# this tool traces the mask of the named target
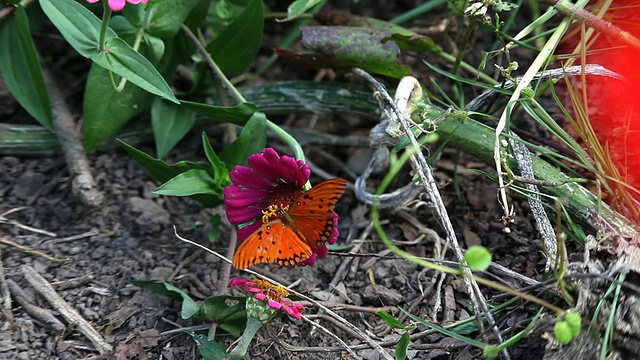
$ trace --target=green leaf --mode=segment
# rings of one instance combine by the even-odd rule
[[[214,180],[208,170],[195,169],[191,169],[176,176],[164,183],[155,190],[154,193],[163,195],[176,196],[189,196],[199,194],[207,194],[217,196],[222,200],[222,188],[216,185]]]
[[[385,311],[379,311],[375,313],[386,323],[386,324],[395,329],[404,329],[405,327],[404,325],[392,316],[392,315]]]
[[[210,339],[204,335],[197,334],[190,330],[184,330],[187,334],[191,335],[194,340],[198,346],[199,351],[203,359],[204,360],[216,360],[225,359],[229,358],[224,346]]]
[[[226,295],[208,297],[201,305],[197,313],[194,314],[192,318],[194,321],[209,322],[216,322],[221,325],[226,323],[228,329],[233,331],[224,330],[234,334],[239,333],[246,322],[247,315],[245,301],[247,297],[234,297]]]
[[[70,45],[79,53],[86,58],[92,58],[100,53],[98,45],[101,25],[101,20],[79,2],[72,0],[40,0],[40,4],[44,12]],[[108,40],[117,36],[114,31],[108,28],[104,38]]]
[[[464,255],[464,259],[467,263],[472,271],[482,271],[486,270],[489,266],[491,262],[491,254],[487,248],[478,245],[474,245],[467,250]]]
[[[261,0],[253,0],[238,17],[211,42],[205,47],[216,63],[225,74],[236,75],[242,74],[250,65],[256,56],[261,45],[264,23],[263,5]]]
[[[404,333],[399,340],[396,347],[395,352],[395,359],[398,360],[402,360],[406,359],[408,346],[410,343],[410,337],[408,333]]]
[[[112,38],[107,41],[105,45],[108,51],[91,57],[92,60],[106,69],[125,78],[132,83],[144,89],[153,94],[160,96],[177,104],[179,104],[171,89],[157,69],[142,55],[136,51],[123,40],[119,38]]]
[[[414,33],[409,35],[405,34],[400,34],[394,33],[389,37],[382,40],[384,41],[391,40],[395,42],[401,50],[406,51],[428,51],[437,54],[443,51],[441,47],[435,43],[435,41],[429,37],[424,36],[420,35]]]
[[[215,106],[201,103],[186,101],[181,101],[181,105],[182,105],[198,113],[220,122],[228,122],[243,126],[252,116],[257,111],[257,107],[251,103],[242,103],[232,107]]]
[[[39,58],[30,33],[28,20],[24,7],[18,3],[15,8],[15,16],[9,16],[0,22],[0,75],[15,98],[26,111],[30,114],[41,124],[53,132],[54,128],[51,107],[49,97],[40,65]]]
[[[106,140],[111,139],[129,120],[149,107],[154,98],[152,94],[136,86],[125,86],[121,92],[116,92],[111,85],[108,75],[107,70],[94,63],[90,68],[85,88],[83,103],[83,132],[86,149],[90,152]]]
[[[102,53],[99,49],[99,34],[102,22],[92,13],[79,3],[72,0],[40,0],[43,10],[73,48],[83,56],[88,58],[108,70],[125,78],[129,81],[154,94],[167,99],[173,102],[178,103],[169,86],[154,66],[143,56],[131,48],[128,44],[118,37],[114,31],[108,28],[105,37],[105,46],[107,50]]]
[[[151,119],[156,145],[156,149],[158,158],[163,158],[184,136],[192,127],[195,122],[195,113],[187,108],[181,107],[175,104],[164,101],[160,99],[156,99],[152,104],[151,111]]]
[[[362,27],[330,26],[309,26],[301,28],[303,34],[302,43],[310,51],[298,52],[293,52],[280,49],[276,51],[279,56],[301,64],[305,66],[339,68],[359,67],[371,72],[393,77],[400,78],[411,74],[411,69],[399,63],[398,57],[400,50],[394,41],[382,42],[392,34],[388,31]]]
[[[287,18],[280,21],[289,21],[293,20],[297,18],[316,5],[322,1],[320,0],[297,0],[289,5],[287,13]]]
[[[264,113],[256,112],[246,124],[238,138],[223,150],[219,156],[226,165],[228,170],[237,165],[247,165],[247,159],[250,155],[258,153],[264,149],[266,145],[266,117]]]
[[[197,5],[199,0],[155,0],[149,2],[145,10],[148,14],[147,21],[143,26],[147,28],[149,33],[161,38],[169,38],[175,36],[179,31],[181,26],[193,8]]]
[[[207,158],[211,164],[213,173],[216,175],[216,180],[218,185],[223,188],[232,182],[229,177],[229,173],[230,169],[227,168],[225,164],[215,152],[212,147],[207,137],[205,131],[202,134],[202,139],[203,145]]]
[[[186,319],[190,318],[199,311],[199,305],[184,291],[164,282],[156,280],[130,280],[129,282],[135,285],[152,291],[156,293],[170,298],[176,300],[182,300],[181,318]]]
[[[211,171],[211,165],[204,162],[196,162],[182,161],[172,165],[168,164],[162,160],[156,159],[145,153],[127,144],[122,141],[118,140],[120,143],[129,154],[131,156],[150,173],[153,178],[160,182],[166,182],[182,173],[186,172],[193,169],[199,169],[205,171]],[[211,208],[219,205],[222,201],[220,195],[195,195],[191,197],[203,205],[203,206]]]
[[[211,219],[211,230],[208,235],[208,241],[212,243],[217,241],[220,235],[220,227],[222,219],[220,215],[221,214],[214,214]]]

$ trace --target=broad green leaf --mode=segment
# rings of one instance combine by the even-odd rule
[[[109,22],[109,28],[113,30],[117,35],[131,45],[135,39],[137,31],[136,27],[125,17],[120,15],[112,16]]]
[[[196,321],[209,322],[216,322],[220,324],[224,322],[234,323],[239,327],[243,326],[246,321],[246,308],[245,301],[246,297],[236,297],[226,295],[214,296],[206,298],[197,312],[191,318]]]
[[[203,25],[207,16],[208,10],[212,2],[209,0],[199,0],[183,23],[191,29],[199,27]]]
[[[130,47],[126,42],[119,38],[113,30],[107,28],[105,47],[106,51],[102,52],[99,49],[99,36],[101,21],[97,17],[78,2],[71,0],[40,0],[43,10],[73,48],[83,56],[88,58],[108,70],[125,78],[132,83],[154,94],[167,99],[173,102],[178,103],[169,86],[154,66],[143,56]]]
[[[150,34],[154,35],[161,38],[169,38],[175,36],[183,23],[194,7],[198,4],[198,0],[152,0],[147,6],[146,11],[148,12],[147,21],[144,25],[148,30]]]
[[[225,359],[229,358],[224,346],[214,341],[209,339],[206,335],[197,334],[190,330],[184,330],[187,334],[191,335],[193,339],[196,343],[203,360],[216,360]]]
[[[177,104],[179,104],[171,89],[157,69],[142,55],[129,46],[125,41],[119,38],[112,38],[106,42],[105,47],[109,49],[108,52],[102,53],[91,57],[92,60],[101,66],[125,78],[132,83],[144,89],[153,94],[160,96]]]
[[[157,98],[152,104],[151,111],[151,118],[153,131],[156,144],[156,149],[158,158],[163,158],[184,136],[192,127],[195,122],[195,113],[186,108]]]
[[[238,75],[243,73],[247,69],[254,59],[260,47],[263,32],[264,22],[263,6],[261,0],[253,0],[238,17],[211,42],[206,48],[216,63],[225,74]]]
[[[130,84],[120,92],[116,92],[111,85],[108,75],[107,70],[94,63],[90,68],[85,88],[83,103],[83,131],[85,144],[87,151],[91,151],[105,141],[112,138],[130,119],[148,108],[153,100],[154,96],[141,88]]]
[[[41,124],[51,131],[54,131],[51,107],[49,97],[40,65],[39,58],[30,33],[28,20],[24,7],[18,3],[15,9],[15,16],[9,16],[0,22],[0,75],[15,98],[26,111],[30,114]]]
[[[143,36],[143,41],[141,42],[139,52],[145,56],[151,63],[155,65],[159,64],[165,52],[165,44],[163,40],[158,37],[145,33]],[[109,27],[115,31],[118,35],[121,38],[130,45],[134,43],[138,32],[138,30],[126,17],[117,15],[112,17],[109,23]],[[136,8],[135,6],[125,8]]]
[[[437,54],[443,51],[441,47],[434,42],[431,38],[424,36],[416,34],[412,34],[410,35],[394,33],[388,38],[383,39],[383,41],[391,40],[395,42],[401,50],[408,51],[428,51]]]
[[[407,355],[407,349],[410,343],[410,337],[408,333],[404,333],[401,337],[396,346],[395,353],[395,359],[398,360],[402,360],[406,359]]]
[[[221,152],[220,157],[230,171],[235,165],[246,165],[249,155],[258,153],[264,149],[266,144],[266,117],[264,113],[256,112],[246,124],[238,138]]]
[[[406,327],[401,322],[396,319],[392,315],[385,311],[379,311],[375,313],[386,323],[386,324],[395,329],[403,329]]]
[[[192,169],[178,175],[164,183],[155,190],[154,193],[162,195],[177,196],[189,196],[199,194],[207,194],[217,196],[222,198],[222,189],[216,185],[214,180],[207,170],[196,169]]]
[[[240,125],[244,125],[252,116],[257,111],[257,107],[251,103],[244,103],[231,107],[216,106],[194,102],[186,101],[181,101],[181,105],[182,105],[196,112],[219,122],[228,122]]]
[[[390,40],[394,41],[402,51],[429,51],[433,53],[439,53],[443,50],[430,38],[419,34],[400,26],[386,21],[368,17],[357,16],[338,11],[329,11],[316,14],[314,14],[314,18],[323,24],[327,24],[343,26],[370,28],[389,32],[391,36],[382,39],[383,42]]]
[[[229,176],[229,170],[226,166],[224,162],[218,156],[214,151],[207,137],[205,131],[202,134],[202,139],[203,145],[207,158],[211,164],[213,173],[215,174],[215,179],[218,185],[223,188],[231,183]]]
[[[322,1],[320,0],[297,0],[289,5],[287,13],[287,18],[280,21],[288,21],[293,20],[297,18],[316,5]]]
[[[197,162],[181,161],[175,164],[170,165],[163,161],[152,157],[145,153],[119,140],[120,143],[129,154],[131,156],[150,173],[153,178],[160,182],[166,182],[178,175],[192,169],[208,170],[210,169],[210,165],[204,162]]]
[[[176,300],[182,300],[182,304],[181,317],[185,320],[190,318],[199,311],[199,304],[191,298],[186,292],[167,283],[156,280],[130,280],[129,282],[135,285],[152,291],[156,293],[170,298]]]
[[[374,73],[400,78],[411,74],[411,70],[406,66],[400,64],[398,58],[400,51],[395,42],[391,41],[382,42],[392,34],[388,31],[361,27],[327,26],[309,26],[301,28],[303,34],[302,43],[309,50],[296,52],[280,49],[276,51],[279,56],[305,66],[317,67],[344,68],[358,67]]]
[[[197,162],[181,161],[175,164],[170,165],[163,161],[155,158],[127,144],[122,141],[118,140],[127,152],[142,166],[147,170],[154,179],[162,183],[166,182],[182,173],[186,172],[192,169],[199,169],[205,171],[211,171],[211,165],[204,162]],[[205,206],[210,208],[219,205],[221,202],[220,196],[202,195],[195,195],[191,197]]]
[[[101,22],[95,15],[79,2],[72,0],[40,0],[40,4],[44,12],[70,45],[79,53],[84,57],[91,58],[99,54],[99,47],[98,47]],[[105,37],[108,40],[117,36],[114,31],[108,28]]]

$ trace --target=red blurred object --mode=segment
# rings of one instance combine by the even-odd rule
[[[640,49],[630,46],[618,36],[596,31],[590,39],[596,39],[588,49],[586,59],[586,64],[599,64],[622,76],[623,80],[599,76],[586,76],[589,121],[603,148],[608,149],[612,161],[620,175],[620,180],[634,188],[640,190]],[[640,39],[640,0],[615,0],[602,19],[615,25]],[[567,54],[572,53],[580,41],[581,34],[579,26],[566,34],[556,54]],[[570,80],[573,88],[582,101],[583,82],[579,76]],[[605,1],[599,1],[588,10],[595,15]],[[559,89],[560,96],[566,100],[565,104],[570,103],[567,89]],[[630,192],[635,199],[640,201],[640,193],[632,190]],[[620,194],[610,194],[615,202]],[[580,64],[580,58],[575,64]]]

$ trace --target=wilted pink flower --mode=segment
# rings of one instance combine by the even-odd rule
[[[141,2],[146,4],[149,0],[108,0],[108,6],[114,11],[120,11],[125,7],[126,3],[136,4],[141,3]],[[100,0],[86,0],[90,3],[95,3],[99,1]]]
[[[264,280],[256,279],[252,281],[240,278],[233,278],[228,286],[237,288],[252,296],[256,299],[267,303],[270,308],[283,311],[299,320],[301,319],[301,312],[304,311],[304,306],[298,303],[294,302],[287,298],[289,296],[289,292],[281,286],[276,285]]]
[[[238,238],[242,241],[261,227],[265,221],[261,221],[271,206],[279,207],[283,206],[287,208],[297,200],[305,192],[303,187],[310,177],[310,168],[302,161],[285,155],[281,156],[272,148],[266,148],[261,153],[252,155],[248,159],[248,167],[239,165],[233,168],[229,174],[232,184],[226,187],[224,191],[225,207],[227,217],[232,224],[239,225]],[[313,254],[297,265],[311,265],[315,263],[317,257],[323,258],[329,252],[325,244],[313,250]],[[337,227],[338,221],[338,216],[334,211],[333,216],[333,229],[327,243],[332,244],[336,242],[339,234]]]

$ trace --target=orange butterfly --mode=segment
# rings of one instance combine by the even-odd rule
[[[271,213],[277,215],[276,219],[264,223],[261,227],[242,242],[235,254],[233,261],[233,267],[243,269],[259,263],[276,263],[281,266],[293,266],[307,259],[312,255],[314,250],[325,244],[329,239],[334,229],[333,213],[335,205],[346,189],[346,180],[339,178],[333,178],[325,181],[313,187],[307,192],[303,194],[287,208],[275,207],[270,207]],[[264,218],[268,219],[267,213]]]

